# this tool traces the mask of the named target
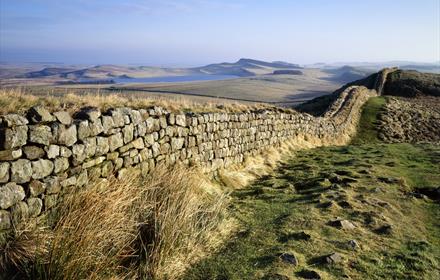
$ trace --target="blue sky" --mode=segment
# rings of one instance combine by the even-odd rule
[[[133,63],[171,66],[188,66],[223,61],[233,61],[241,57],[248,57],[266,60],[282,60],[299,63],[350,61],[377,61],[406,60],[431,62],[440,60],[440,0],[304,0],[300,1],[276,0],[267,1],[247,0],[129,0],[125,1],[107,0],[0,0],[0,61],[35,61],[97,64],[108,63],[128,64]]]

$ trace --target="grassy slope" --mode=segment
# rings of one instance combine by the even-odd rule
[[[432,145],[388,144],[379,143],[375,136],[373,122],[384,100],[377,97],[368,103],[363,114],[360,133],[353,145],[342,147],[328,147],[299,152],[284,164],[270,176],[262,178],[246,189],[234,192],[231,209],[244,228],[218,253],[194,266],[186,275],[186,279],[300,279],[310,270],[317,272],[324,279],[340,279],[347,276],[353,279],[440,279],[440,225],[438,219],[440,212],[439,205],[428,199],[417,199],[409,194],[412,188],[420,186],[437,186],[440,179],[439,155],[440,147]],[[328,224],[335,216],[350,220],[357,228],[343,231]],[[322,263],[322,257],[337,251],[343,256],[343,262],[331,265]],[[299,260],[299,266],[283,263],[278,256],[285,252],[292,252]],[[348,240],[356,240],[360,247],[354,250],[348,246]],[[381,233],[380,228],[385,225],[391,225],[391,233]],[[311,235],[308,241],[305,235]]]
[[[377,133],[376,124],[377,117],[386,101],[385,97],[374,97],[369,100],[364,106],[361,117],[362,121],[360,123],[358,128],[358,132],[357,136],[353,139],[352,143],[355,144],[374,143],[378,143],[379,141]]]

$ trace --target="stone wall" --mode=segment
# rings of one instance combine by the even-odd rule
[[[55,206],[67,189],[83,187],[92,178],[107,177],[112,174],[121,175],[130,167],[140,168],[143,173],[151,172],[160,163],[172,164],[176,162],[187,164],[199,164],[208,171],[214,171],[243,161],[246,156],[254,155],[265,148],[278,145],[287,140],[301,137],[307,141],[313,141],[315,145],[344,144],[355,132],[361,106],[376,92],[363,87],[350,87],[345,90],[323,117],[315,117],[303,113],[264,110],[238,113],[197,113],[173,114],[159,107],[136,110],[128,108],[117,108],[102,112],[94,108],[87,108],[73,115],[62,111],[52,113],[41,107],[31,108],[26,116],[11,114],[0,117],[0,230],[8,230],[27,217],[36,218]]]

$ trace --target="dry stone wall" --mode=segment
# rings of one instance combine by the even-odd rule
[[[214,171],[243,161],[246,156],[253,155],[268,147],[278,145],[289,139],[301,138],[318,145],[333,144],[344,144],[355,131],[361,107],[367,99],[376,92],[363,87],[350,87],[343,92],[335,103],[323,117],[315,117],[303,113],[263,110],[238,113],[189,113],[175,114],[158,107],[136,110],[128,108],[117,108],[102,112],[95,108],[87,108],[73,115],[63,111],[52,113],[41,107],[35,107],[29,110],[26,116],[12,114],[0,116],[0,230],[7,230],[29,217],[36,218],[54,207],[67,189],[80,188],[93,178],[107,177],[113,174],[121,175],[130,167],[140,168],[143,173],[151,172],[157,164],[163,163],[171,165],[177,162],[188,164],[199,164],[208,171]]]

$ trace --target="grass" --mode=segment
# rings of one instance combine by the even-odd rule
[[[440,230],[437,218],[440,213],[439,205],[429,200],[417,200],[408,193],[421,182],[434,186],[440,181],[440,168],[431,162],[430,150],[440,151],[440,147],[425,145],[410,148],[405,144],[390,144],[319,148],[299,153],[280,167],[276,172],[257,181],[247,188],[233,192],[230,210],[240,222],[242,230],[231,239],[218,254],[200,262],[187,273],[185,279],[266,279],[282,279],[280,275],[294,280],[304,270],[315,270],[325,279],[338,279],[347,276],[353,279],[438,279],[440,266]],[[354,230],[341,230],[328,224],[337,217],[347,219],[357,226]],[[335,252],[339,253],[345,258],[343,262],[332,265],[322,264],[322,257]],[[297,267],[282,262],[279,257],[283,252],[292,252],[300,260]],[[379,234],[379,229],[385,225],[392,225],[392,234]],[[347,243],[355,239],[360,245],[360,249],[352,250]],[[393,183],[386,183],[380,178],[390,178]],[[337,177],[340,183],[331,183]],[[397,150],[401,157],[395,157]],[[303,237],[310,234],[310,240]]]
[[[377,123],[377,118],[382,109],[386,102],[385,97],[374,97],[369,99],[365,105],[364,105],[357,131],[357,135],[352,141],[353,145],[354,144],[375,143],[379,143],[377,127],[376,125]]]
[[[267,108],[273,108],[273,106],[258,104],[249,105],[233,102],[221,102],[218,100],[200,102],[196,102],[187,98],[168,98],[165,96],[153,96],[140,93],[134,94],[126,93],[122,90],[119,92],[114,92],[102,91],[98,89],[94,91],[88,90],[77,90],[73,89],[69,90],[52,89],[44,87],[40,88],[35,87],[33,88],[6,88],[0,89],[0,115],[12,113],[24,114],[31,107],[37,105],[41,105],[45,107],[50,111],[56,111],[63,110],[73,113],[84,107],[91,106],[106,110],[110,108],[121,107],[127,106],[133,108],[147,108],[155,106],[160,106],[172,112],[183,112],[187,111],[196,112],[240,112],[248,110]]]
[[[197,170],[177,166],[171,170],[159,166],[155,172],[144,178],[134,173],[123,180],[110,179],[98,181],[79,191],[71,194],[66,194],[51,222],[42,225],[36,230],[24,232],[18,231],[8,236],[0,249],[1,261],[0,266],[7,272],[5,278],[27,279],[175,279],[192,263],[214,248],[221,239],[218,231],[225,232],[229,228],[226,222],[224,208],[227,201],[223,195],[213,193],[209,196],[204,189],[207,182]]]

